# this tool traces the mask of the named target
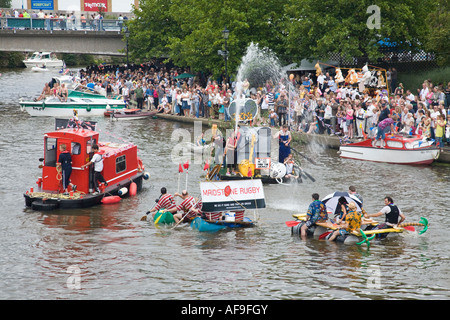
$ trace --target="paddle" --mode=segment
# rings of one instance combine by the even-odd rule
[[[173,229],[178,226],[191,211],[200,200],[200,197],[192,206],[187,213],[183,216],[182,217],[175,225],[175,226],[171,228]],[[155,223],[156,225],[156,222]]]
[[[319,240],[321,240],[325,238],[334,231],[328,231],[324,233],[319,236]]]
[[[314,177],[313,177],[308,173],[302,169],[302,173],[304,173],[311,181],[315,182],[316,181]]]
[[[147,219],[147,217],[150,212],[155,206],[158,202],[162,195],[159,195],[161,196],[157,199],[155,199],[155,203],[154,204],[150,210],[146,212],[146,215],[141,217],[140,221],[146,221]]]
[[[286,221],[285,224],[289,227],[293,227],[297,225],[303,221]]]
[[[299,155],[301,156],[310,162],[315,165],[317,165],[317,163],[313,160],[305,155],[296,150],[295,148],[291,147],[290,148]]]

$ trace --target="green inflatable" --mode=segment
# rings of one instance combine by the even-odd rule
[[[154,217],[154,224],[170,224],[175,222],[174,217],[173,219],[173,214],[165,210],[161,210],[157,211]]]

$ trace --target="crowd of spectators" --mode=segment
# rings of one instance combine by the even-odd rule
[[[371,130],[383,119],[397,115],[396,130],[408,134],[420,133],[430,139],[436,140],[436,133],[442,135],[442,130],[437,130],[437,119],[440,114],[448,122],[450,98],[450,82],[446,85],[442,83],[436,84],[429,80],[424,81],[421,88],[406,90],[401,82],[389,91],[385,88],[369,88],[361,93],[356,86],[345,85],[341,86],[336,85],[334,78],[327,73],[314,79],[308,75],[297,75],[289,80],[288,78],[276,83],[269,80],[257,87],[252,87],[245,79],[242,86],[237,86],[236,82],[226,84],[220,79],[207,78],[201,75],[190,75],[188,70],[172,67],[154,61],[145,64],[125,66],[111,65],[92,66],[80,71],[80,76],[84,84],[93,88],[103,88],[109,96],[119,95],[131,106],[153,110],[162,113],[190,117],[217,119],[231,122],[234,116],[229,113],[230,103],[240,94],[255,101],[259,111],[252,124],[276,127],[288,124],[291,130],[297,131],[307,134],[319,134],[338,135],[351,139],[356,139],[371,135]],[[243,88],[241,92],[237,93],[236,87]],[[443,139],[450,143],[449,137]]]

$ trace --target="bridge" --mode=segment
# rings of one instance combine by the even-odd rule
[[[105,20],[84,24],[65,21],[49,19],[5,18],[0,18],[0,51],[7,51],[31,52],[40,51],[48,51],[58,53],[70,53],[115,56],[122,56],[126,55],[126,41],[123,40],[125,35],[124,30],[117,20]]]

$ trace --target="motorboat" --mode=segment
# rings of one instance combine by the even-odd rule
[[[48,67],[47,69],[45,65],[41,67],[37,66],[32,67],[31,70],[34,72],[47,72],[49,71]]]
[[[57,58],[55,54],[51,52],[34,52],[31,57],[25,60],[23,60],[23,62],[27,68],[39,67],[40,68],[44,67],[49,68],[62,68],[63,66],[63,61]]]
[[[102,203],[108,204],[114,202],[120,201],[120,197],[128,195],[134,196],[142,189],[143,181],[149,178],[141,159],[137,155],[138,150],[137,146],[131,143],[99,142],[99,133],[95,131],[96,123],[91,121],[81,121],[73,118],[69,120],[63,119],[55,119],[55,130],[44,134],[43,147],[43,156],[40,160],[41,176],[36,180],[37,187],[30,187],[24,194],[26,207],[40,211],[48,211],[58,209],[72,209],[89,207]],[[71,155],[72,161],[72,171],[70,177],[71,183],[77,186],[75,190],[70,190],[68,194],[63,192],[62,179],[62,174],[57,164],[61,151],[60,146],[64,144]],[[95,192],[93,181],[94,177],[92,165],[86,168],[83,167],[93,155],[92,148],[93,144],[97,144],[104,163],[102,174],[108,185],[99,185],[100,193]]]
[[[104,114],[105,117],[109,117],[110,119],[115,121],[122,120],[131,120],[146,119],[150,117],[152,117],[158,113],[155,111],[144,111],[141,109],[121,109],[123,110],[111,109],[107,108]]]
[[[39,101],[19,101],[22,111],[26,111],[32,116],[43,116],[66,117],[72,117],[74,109],[78,112],[78,116],[82,117],[97,116],[103,116],[106,110],[121,110],[126,108],[126,103],[122,100],[118,98],[116,99],[109,98],[98,94],[87,92],[83,92],[75,90],[68,90],[68,96],[67,101],[63,101],[57,97],[52,95],[45,98]]]
[[[397,164],[424,165],[430,164],[438,158],[440,153],[439,149],[433,146],[432,142],[420,135],[408,135],[396,133],[392,135],[387,134],[384,141],[370,138],[357,142],[353,142],[342,144],[339,150],[341,158],[353,159]]]

